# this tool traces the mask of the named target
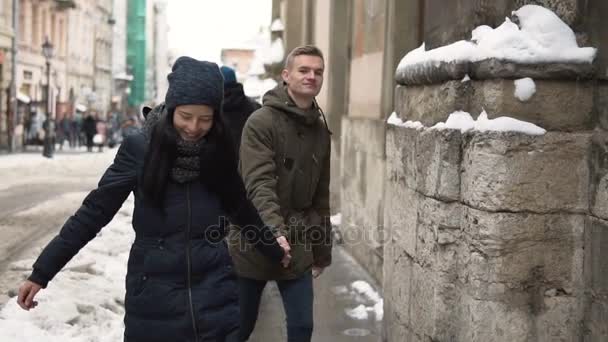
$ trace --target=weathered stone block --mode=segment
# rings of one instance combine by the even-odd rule
[[[436,283],[434,275],[431,270],[423,268],[414,263],[413,268],[410,302],[410,327],[414,333],[423,336],[433,336],[435,323],[434,314],[435,310],[434,301],[435,295],[434,295]]]
[[[474,297],[465,296],[462,303],[463,311],[467,313],[466,322],[462,329],[460,337],[454,341],[462,341],[481,342],[486,341],[501,342],[524,341],[536,341],[530,333],[534,328],[527,307],[520,307],[508,303],[478,300]]]
[[[581,323],[583,315],[583,306],[580,298],[565,296],[545,296],[543,304],[542,313],[535,317],[537,329],[535,337],[537,341],[550,341],[561,342],[580,341],[583,331]]]
[[[384,230],[386,241],[390,241],[401,250],[397,255],[405,253],[411,257],[415,256],[417,219],[418,215],[419,195],[406,187],[402,181],[397,178],[393,181],[392,177],[388,182],[386,188],[385,200],[386,200],[384,216]],[[389,257],[385,253],[385,258]]]
[[[450,81],[440,84],[432,85],[410,86],[398,86],[395,94],[396,112],[403,121],[409,120],[422,122],[426,126],[432,126],[437,123],[444,121],[448,118],[449,114],[459,110],[468,111],[469,107],[470,98],[473,92],[470,82],[463,82],[459,81]]]
[[[462,154],[461,149],[462,136],[460,132],[455,130],[428,130],[423,132],[418,136],[416,146],[416,175],[417,184],[416,189],[427,196],[449,201],[456,201],[460,200],[461,185],[460,178]]]
[[[410,327],[410,302],[412,294],[411,288],[412,278],[413,261],[398,245],[393,242],[387,242],[385,249],[385,257],[392,255],[391,262],[384,264],[384,278],[383,285],[384,307],[389,316],[385,315],[385,321],[390,322],[390,326],[395,325]]]
[[[543,213],[562,211],[577,213],[586,213],[589,209],[589,149],[591,141],[591,133],[548,133],[543,136],[532,136],[515,133],[495,133],[473,134],[465,148],[462,166],[462,197],[464,202],[474,207],[490,211],[534,212]]]
[[[583,215],[566,215],[562,214],[544,215],[521,213],[491,213],[469,208],[465,208],[462,225],[465,243],[470,251],[470,256],[464,255],[462,263],[466,265],[462,272],[463,278],[468,279],[467,287],[470,294],[480,300],[507,301],[517,305],[528,305],[541,312],[543,292],[551,287],[569,294],[581,294],[583,287],[584,233],[587,218]]]
[[[597,114],[597,125],[603,130],[608,132],[608,82],[604,81],[599,81],[596,89],[594,99],[595,103],[594,107]]]
[[[585,233],[585,277],[587,286],[595,295],[604,296],[608,300],[608,221],[593,218],[589,218],[588,225]]]
[[[603,301],[596,301],[591,303],[590,312],[588,317],[585,321],[585,332],[584,342],[601,342],[608,341],[608,324],[605,323],[608,322],[608,299]]]
[[[497,79],[478,82],[473,82],[475,92],[470,107],[471,113],[474,117],[485,109],[490,119],[502,116],[507,116],[533,123],[550,131],[555,130],[567,131],[586,130],[592,128],[594,124],[594,84],[590,81],[565,81],[535,80],[536,91],[530,99],[524,102],[515,97],[515,85],[513,80],[505,79]]]
[[[595,131],[591,148],[591,182],[590,186],[591,196],[591,212],[600,218],[608,220],[608,132],[600,129]]]
[[[429,130],[421,131],[410,128],[390,126],[387,132],[387,155],[390,161],[387,170],[388,178],[403,177],[403,182],[408,188],[413,189],[427,196],[450,201],[456,201],[460,199],[460,165],[462,157],[461,148],[461,132],[453,130]]]
[[[418,203],[416,235],[416,249],[414,258],[421,266],[431,268],[434,272],[456,274],[458,273],[453,264],[457,259],[448,260],[444,257],[444,253],[447,253],[444,246],[452,244],[459,238],[460,232],[462,212],[462,207],[458,202],[450,203],[446,203],[430,198],[419,195]]]
[[[411,128],[407,128],[388,125],[387,128],[386,145],[387,165],[387,181],[394,183],[399,182],[409,189],[416,189],[416,182],[417,176],[415,171],[416,169],[416,144],[417,136],[421,133],[416,130]]]

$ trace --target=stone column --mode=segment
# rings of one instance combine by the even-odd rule
[[[477,116],[483,108],[493,117],[505,115],[537,124],[549,131],[543,137],[518,133],[441,131],[388,126],[386,142],[387,170],[385,201],[384,291],[386,337],[388,341],[575,341],[598,342],[608,340],[608,172],[608,88],[600,79],[592,65],[554,64],[524,66],[493,60],[470,64],[441,64],[409,69],[397,75],[395,109],[402,120],[420,121],[428,127],[445,120],[451,112],[462,110]],[[536,92],[528,102],[515,99],[513,80],[525,77],[535,78]],[[565,9],[571,1],[551,1],[553,5]],[[460,82],[467,72],[473,79],[469,82]],[[448,28],[451,22],[433,23]],[[573,21],[584,20],[575,14]]]

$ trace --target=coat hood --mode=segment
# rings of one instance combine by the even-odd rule
[[[298,107],[288,94],[285,85],[279,83],[279,85],[265,94],[263,98],[263,106],[266,106],[278,109],[278,110],[294,117],[299,121],[305,124],[310,125],[315,124],[321,115],[319,108],[314,104],[312,108],[308,109],[302,109]]]
[[[223,108],[224,112],[232,111],[241,107],[247,104],[249,100],[246,96],[243,89],[243,85],[238,83],[232,83],[234,84],[225,85],[224,90],[224,99]]]

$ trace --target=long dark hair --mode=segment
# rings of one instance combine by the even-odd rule
[[[156,123],[152,129],[151,135],[144,161],[143,180],[143,192],[145,200],[154,207],[162,208],[171,170],[177,156],[177,143],[180,138],[178,133],[173,124],[173,117],[176,109],[171,109],[161,116],[160,120]],[[213,125],[205,137],[205,142],[201,148],[200,161],[200,180],[209,185],[212,190],[219,191],[219,184],[218,179],[224,172],[225,168],[232,168],[236,169],[237,165],[236,155],[229,135],[226,131],[221,115],[221,110],[214,109],[213,120]]]

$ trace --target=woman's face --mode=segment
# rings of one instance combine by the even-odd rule
[[[213,124],[213,111],[212,107],[205,105],[181,105],[176,107],[173,118],[173,123],[176,130],[183,140],[188,141],[197,141],[204,137],[210,130]]]

